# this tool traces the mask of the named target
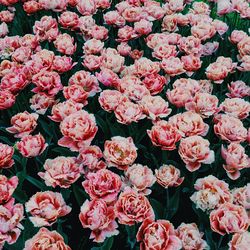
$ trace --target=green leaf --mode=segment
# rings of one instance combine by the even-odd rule
[[[83,203],[88,197],[88,196],[85,191],[84,191],[82,187],[77,186],[79,185],[74,184],[72,185],[73,189],[73,192],[77,202],[80,207]]]
[[[156,219],[159,219],[163,217],[164,215],[164,208],[162,204],[158,201],[152,198],[150,200],[151,207],[152,206],[155,213]]]
[[[26,176],[26,180],[27,180],[35,186],[41,190],[44,191],[49,188],[42,182],[30,176]]]
[[[112,236],[111,238],[109,238],[105,240],[103,245],[99,247],[92,247],[91,250],[111,250],[113,243],[114,240]]]
[[[129,245],[131,250],[135,248],[134,247],[136,243],[136,226],[134,225],[130,226],[125,226],[126,231],[128,236],[127,240],[128,244]]]

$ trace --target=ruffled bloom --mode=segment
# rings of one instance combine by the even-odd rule
[[[23,220],[24,216],[24,212],[23,205],[21,204],[15,204],[14,206],[14,199],[13,201],[4,205],[0,205],[0,219],[1,223],[0,230],[0,246],[5,244],[3,243],[7,242],[9,244],[14,244],[17,240],[19,237],[21,233],[21,229],[23,229],[23,227],[20,222]]]
[[[116,136],[111,138],[111,142],[110,140],[105,141],[104,148],[104,152],[103,154],[105,159],[108,164],[108,166],[114,166],[122,170],[126,170],[129,166],[133,164],[137,157],[137,149],[134,144],[132,137],[125,138],[120,136]]]
[[[232,238],[228,245],[229,245],[229,250],[239,250],[237,249],[243,250],[247,250],[249,248],[250,240],[250,232],[245,232],[243,233],[235,233]]]
[[[81,169],[78,163],[77,162],[75,157],[68,157],[60,156],[53,159],[48,159],[45,161],[44,168],[45,172],[39,172],[38,174],[41,178],[45,180],[45,184],[48,186],[52,186],[54,189],[56,186],[60,186],[62,188],[69,188],[80,176]]]
[[[216,176],[209,175],[209,176],[202,178],[197,179],[194,186],[197,191],[190,198],[196,205],[196,207],[202,209],[203,211],[215,209],[216,208],[220,205],[225,203],[226,202],[230,202],[232,201],[232,197],[229,190],[229,185],[225,182],[215,177]]]
[[[118,225],[115,220],[116,214],[115,214],[113,206],[108,206],[103,199],[95,199],[91,201],[87,200],[86,200],[81,207],[81,213],[80,211],[79,218],[81,223],[84,228],[89,228],[91,231],[90,239],[93,239],[94,242],[102,242],[106,239],[105,238],[113,236],[119,234],[119,233],[118,229],[117,231]]]
[[[137,240],[137,241],[141,241],[140,246],[140,250],[150,249],[154,250],[163,249],[172,249],[179,250],[182,248],[182,244],[181,240],[177,237],[174,227],[169,221],[165,220],[158,220],[154,222],[153,220],[149,219],[145,219],[139,229],[136,236]]]
[[[116,200],[122,184],[121,179],[118,175],[109,170],[105,169],[100,169],[102,170],[99,170],[95,173],[88,173],[86,177],[86,180],[82,183],[83,187],[92,199],[101,199],[106,202],[108,203],[112,203]]]
[[[223,115],[216,116],[215,119],[214,131],[217,136],[218,136],[223,140],[230,143],[231,142],[240,143],[246,140],[247,138],[247,130],[243,125],[243,124],[240,119],[227,115]]]
[[[31,114],[26,111],[25,112],[14,115],[11,119],[11,124],[12,126],[5,129],[10,133],[16,134],[14,136],[14,137],[21,138],[27,135],[28,135],[34,131],[37,125],[38,114],[34,113]]]
[[[39,133],[39,134],[32,136],[33,135],[29,135],[22,137],[21,141],[17,142],[16,145],[16,146],[19,151],[23,156],[28,158],[35,157],[42,154],[48,145],[45,141],[44,137]]]
[[[65,250],[71,250],[71,248],[67,245],[66,245],[62,236],[56,231],[49,231],[47,228],[43,227],[37,232],[39,233],[36,234],[31,238],[25,242],[24,250],[32,250],[34,249],[39,250],[46,249]]]
[[[171,187],[176,187],[180,185],[181,185],[184,180],[184,177],[180,177],[180,170],[175,167],[172,165],[162,165],[160,168],[155,170],[155,175],[157,183],[159,183],[162,187],[166,188]]]
[[[223,165],[223,168],[226,170],[228,177],[234,180],[238,179],[240,176],[240,170],[250,167],[250,159],[245,152],[245,151],[244,147],[237,143],[230,143],[226,149],[222,144],[221,153],[222,157],[225,161],[226,164]]]
[[[73,151],[79,151],[79,149],[84,147],[90,145],[97,132],[98,128],[96,124],[95,118],[94,115],[90,114],[86,111],[80,110],[67,116],[60,124],[60,129],[63,135],[63,137],[58,141],[58,145],[70,148]]]
[[[210,144],[208,140],[204,139],[200,136],[195,135],[197,136],[192,136],[182,139],[180,143],[178,152],[180,156],[186,165],[187,169],[192,172],[197,170],[201,167],[201,163],[206,164],[210,164],[215,161],[215,156],[214,151],[210,150],[209,146]]]
[[[147,132],[150,138],[153,145],[158,146],[163,150],[172,150],[176,149],[176,144],[181,138],[181,134],[177,131],[179,130],[169,123],[165,121],[159,121],[150,129],[152,130],[147,130]]]
[[[44,191],[46,192],[38,192],[29,199],[29,201],[25,203],[26,211],[31,215],[29,218],[35,227],[50,226],[55,223],[57,219],[66,215],[71,212],[71,207],[67,206],[61,194],[56,192],[48,191]]]
[[[14,152],[14,148],[6,144],[0,143],[0,169],[5,168],[9,168],[13,166],[14,162],[14,160],[12,159]]]
[[[209,247],[205,240],[202,239],[203,233],[200,233],[198,228],[196,224],[194,223],[187,224],[183,223],[181,223],[181,225],[176,229],[176,233],[178,237],[182,242],[182,246],[184,250],[191,250],[195,249],[196,250],[200,250],[209,249]]]
[[[0,175],[0,204],[3,205],[13,200],[12,195],[17,187],[19,181],[17,176],[14,176],[8,179],[5,175]]]
[[[133,225],[136,223],[142,222],[146,219],[149,219],[154,220],[154,213],[153,209],[150,204],[149,200],[147,199],[145,195],[138,193],[135,191],[127,187],[120,195],[118,199],[115,204],[115,210],[118,220],[120,224],[129,225]]]
[[[245,209],[241,206],[236,205],[229,203],[225,203],[221,205],[220,205],[217,209],[212,211],[210,215],[210,221],[211,229],[215,232],[221,235],[223,235],[233,233],[242,233],[246,232],[249,226],[249,221],[248,216]]]
[[[152,192],[148,189],[147,188],[152,186],[155,183],[156,179],[154,175],[152,170],[149,167],[141,165],[142,164],[134,164],[126,170],[125,175],[126,179],[125,180],[125,184],[131,185],[133,189],[134,189],[139,192],[144,192],[142,193],[148,194]]]

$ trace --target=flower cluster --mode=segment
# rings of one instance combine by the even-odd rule
[[[11,243],[15,249],[34,250],[50,249],[57,250],[84,249],[197,250],[215,249],[244,250],[249,249],[250,204],[249,159],[250,131],[249,125],[250,97],[249,75],[250,69],[250,6],[248,0],[211,0],[207,1],[179,0],[0,0],[0,249]]]

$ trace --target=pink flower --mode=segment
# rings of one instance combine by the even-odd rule
[[[180,177],[180,170],[172,165],[162,165],[160,168],[155,170],[155,174],[157,183],[159,183],[162,187],[167,188],[172,187],[176,187],[180,185],[181,185],[184,180],[184,177]]]
[[[111,70],[106,68],[104,68],[98,73],[96,73],[96,76],[99,82],[100,81],[103,85],[107,86],[111,86],[113,87],[117,86],[120,79],[119,79],[118,75]]]
[[[10,91],[12,94],[16,94],[22,90],[27,86],[28,82],[28,81],[24,73],[20,72],[9,72],[2,77],[0,85],[0,90]]]
[[[90,97],[94,96],[96,93],[101,91],[97,80],[95,76],[86,71],[82,70],[81,71],[77,71],[74,75],[73,74],[69,80],[69,84],[67,85],[78,85],[82,87],[88,93]]]
[[[83,47],[83,50],[86,55],[93,54],[98,54],[102,52],[104,46],[104,42],[101,41],[94,38],[95,39],[91,39],[87,41],[86,41]]]
[[[220,109],[228,115],[241,119],[241,120],[247,118],[249,114],[250,110],[250,103],[240,98],[227,98],[221,103],[220,108]]]
[[[14,176],[8,179],[5,175],[0,175],[0,204],[3,205],[7,203],[12,202],[13,199],[12,196],[14,192],[18,185],[18,183],[19,181],[17,176]]]
[[[145,118],[145,115],[143,115],[142,108],[139,104],[136,104],[130,101],[125,99],[122,103],[121,100],[114,111],[118,122],[124,124],[129,124],[133,122],[139,122],[137,121]]]
[[[246,232],[242,233],[235,233],[232,238],[228,245],[229,245],[229,250],[237,250],[239,249],[244,250],[248,250],[250,242],[250,232]]]
[[[35,249],[39,250],[52,248],[60,250],[71,250],[71,248],[65,244],[63,237],[57,232],[55,231],[49,231],[47,228],[43,227],[37,232],[39,233],[36,234],[31,238],[25,242],[24,250],[31,250]]]
[[[37,86],[31,90],[34,92],[35,93],[44,92],[48,95],[51,96],[55,96],[63,87],[59,74],[56,72],[43,70],[33,76],[32,78],[32,82]]]
[[[101,169],[94,173],[88,173],[86,176],[86,180],[82,182],[83,187],[85,190],[89,195],[91,199],[101,199],[106,202],[110,203],[114,202],[117,198],[117,196],[120,191],[122,183],[119,175],[116,174],[109,170],[105,169]]]
[[[208,249],[208,245],[205,240],[202,239],[203,233],[200,233],[198,227],[195,223],[191,223],[187,224],[185,223],[181,223],[181,225],[177,228],[176,233],[178,237],[182,242],[182,246],[184,250],[193,250],[193,249],[197,250],[201,250]]]
[[[118,220],[120,224],[129,225],[133,225],[136,223],[142,222],[146,219],[149,219],[154,220],[154,216],[155,217],[153,208],[151,206],[149,201],[144,194],[141,194],[131,189],[131,188],[127,187],[120,195],[118,199],[115,204],[115,207],[114,207]]]
[[[11,12],[8,10],[2,10],[0,13],[0,21],[3,22],[8,23],[13,21],[15,14]]]
[[[152,74],[157,74],[160,70],[160,66],[159,62],[152,61],[149,59],[145,57],[143,57],[135,61],[134,65],[137,77],[145,77]]]
[[[182,61],[184,65],[183,66],[184,70],[186,70],[186,73],[188,76],[192,75],[194,71],[196,71],[201,68],[202,61],[201,61],[199,57],[191,55],[181,56],[181,61]]]
[[[229,189],[229,185],[225,182],[215,177],[216,176],[209,175],[209,176],[202,178],[197,179],[195,183],[194,187],[197,191],[189,198],[195,203],[197,209],[198,208],[199,208],[204,211],[209,210],[211,210],[217,208],[218,206],[227,202],[232,202],[232,196]]]
[[[115,11],[110,11],[106,12],[103,16],[104,20],[107,25],[112,25],[116,26],[121,27],[125,25],[126,21],[124,18],[124,17],[121,16],[118,11],[114,10]]]
[[[250,55],[250,37],[248,36],[244,38],[237,44],[237,47],[241,56],[243,57],[245,55]]]
[[[124,61],[125,61],[124,57],[120,56],[120,55],[117,50],[116,50],[112,48],[106,48],[108,49],[103,49],[101,56],[101,69],[105,68],[108,69],[112,70],[114,73],[118,73],[123,69]]]
[[[60,122],[64,120],[64,118],[65,118],[74,113],[78,111],[82,110],[83,106],[84,105],[80,103],[76,103],[71,100],[67,100],[67,101],[56,104],[52,107],[52,112],[51,110],[52,116],[48,116],[50,119],[56,122]]]
[[[38,192],[30,198],[28,202],[27,201],[25,205],[26,209],[26,212],[30,213],[31,216],[29,218],[35,227],[50,226],[55,223],[58,218],[66,215],[71,212],[71,207],[67,206],[61,194],[56,192],[48,191],[44,191],[46,192]]]
[[[79,16],[74,12],[68,11],[64,11],[66,12],[63,12],[60,16],[58,21],[60,25],[64,28],[71,29],[75,30],[77,26],[79,21]]]
[[[94,71],[100,68],[101,64],[101,58],[102,60],[101,56],[91,55],[86,55],[84,58],[84,60],[82,64],[84,67],[91,71]]]
[[[39,133],[39,134],[33,136],[31,135],[27,135],[23,137],[22,137],[21,141],[18,142],[17,141],[16,146],[19,151],[23,156],[28,158],[35,157],[42,154],[48,145],[45,141],[44,137]]]
[[[209,65],[206,70],[206,74],[207,78],[213,81],[218,84],[221,84],[223,81],[227,76],[229,72],[228,68],[224,65],[218,62],[214,62]]]
[[[53,18],[50,16],[43,16],[40,21],[35,21],[35,23],[33,27],[34,34],[38,37],[40,41],[44,41],[46,40],[51,41],[55,40],[59,33],[58,27],[57,20]],[[35,9],[36,12],[40,7],[40,4],[38,8],[37,6]]]
[[[187,54],[200,55],[202,48],[201,41],[200,39],[193,36],[190,36],[186,37],[182,37],[179,42],[178,46],[181,51],[186,53]]]
[[[1,90],[0,88],[0,110],[4,110],[9,108],[12,107],[15,103],[15,95],[14,95],[8,90]]]
[[[90,145],[96,134],[98,129],[95,119],[94,115],[82,110],[75,112],[66,117],[61,123],[60,126],[61,134],[62,132],[63,136],[58,142],[58,145],[70,148],[70,150],[75,151],[79,151],[80,148]]]
[[[182,139],[180,143],[178,152],[181,158],[184,162],[186,164],[186,168],[191,172],[198,170],[201,166],[201,163],[206,164],[211,164],[215,159],[214,151],[210,150],[209,146],[210,144],[208,140],[204,139],[201,136],[195,135]]]
[[[63,87],[63,93],[64,97],[68,100],[73,100],[71,101],[78,103],[82,103],[85,107],[88,103],[87,99],[89,94],[84,89],[82,86],[78,85],[74,84],[76,85],[72,85],[65,87]]]
[[[176,148],[176,144],[181,138],[181,136],[177,129],[174,126],[167,122],[163,120],[162,121],[158,121],[151,129],[152,130],[147,130],[147,132],[150,138],[153,145],[158,146],[163,150],[175,150]]]
[[[220,15],[224,15],[233,11],[232,6],[232,4],[230,0],[220,0],[222,1],[218,1],[217,6],[217,14]]]
[[[237,205],[243,206],[247,211],[249,214],[250,206],[250,184],[248,183],[247,185],[239,188],[236,188],[231,191],[232,193],[233,199],[233,203]]]
[[[155,47],[153,52],[152,55],[154,57],[160,60],[162,60],[164,58],[175,57],[177,54],[176,47],[175,45],[171,45],[164,43],[165,44],[161,44]]]
[[[40,3],[35,0],[30,0],[28,1],[23,3],[23,8],[24,10],[28,15],[31,14],[35,13],[42,9],[42,7]]]
[[[47,10],[52,10],[56,12],[60,12],[66,9],[68,2],[67,0],[49,0],[51,1],[43,0],[39,0],[40,5],[41,3],[42,8],[46,9]]]
[[[5,37],[9,32],[8,25],[4,22],[0,24],[0,37]]]
[[[153,23],[144,19],[142,19],[139,21],[134,23],[134,31],[140,35],[145,35],[149,34],[152,30]]]
[[[6,242],[9,244],[14,244],[17,240],[19,237],[21,233],[21,229],[23,229],[23,227],[20,222],[24,218],[23,214],[24,212],[23,205],[18,203],[14,205],[14,200],[5,205],[0,205],[0,219],[1,223],[0,230],[0,245],[2,246]]]
[[[208,42],[203,45],[202,46],[202,52],[201,56],[207,56],[211,55],[216,52],[219,47],[219,43],[217,42]]]
[[[173,76],[179,75],[185,72],[184,65],[184,64],[178,57],[174,57],[172,56],[168,58],[164,58],[161,63],[161,66],[162,68],[168,75]]]
[[[30,104],[30,108],[38,114],[44,115],[49,107],[50,107],[57,103],[57,102],[54,98],[47,95],[46,93],[41,92],[32,96],[30,100],[29,101],[31,105]]]
[[[250,167],[250,158],[245,154],[245,150],[244,147],[237,143],[230,143],[226,150],[222,144],[221,152],[222,158],[225,160],[226,164],[222,166],[227,172],[227,174],[231,179],[235,180],[239,178],[240,176],[240,170]]]
[[[245,97],[250,96],[250,87],[246,85],[246,83],[242,81],[238,80],[240,81],[231,82],[230,85],[228,83],[228,89],[230,93],[226,94],[229,98],[232,98],[237,97],[241,98]]]
[[[236,205],[229,203],[225,203],[221,205],[220,205],[217,209],[212,211],[210,215],[210,225],[212,230],[217,233],[221,235],[223,235],[233,233],[243,233],[248,230],[249,225],[249,221],[248,216],[245,209],[241,206]]]
[[[163,89],[166,84],[167,86],[167,78],[158,74],[150,74],[152,75],[148,75],[143,79],[143,83],[147,88],[150,91],[151,95],[155,95],[160,93]]]
[[[97,242],[102,242],[108,237],[119,234],[118,228],[118,224],[115,222],[115,218],[116,214],[115,214],[113,206],[107,206],[107,204],[101,199],[95,199],[91,201],[87,200],[86,200],[81,207],[81,211],[79,215],[79,218],[83,228],[89,228],[91,231],[90,239],[95,239],[92,241]]]
[[[12,53],[11,59],[12,57],[12,61],[20,63],[24,63],[28,61],[30,59],[31,55],[31,48],[27,47],[21,47],[17,49]]]
[[[104,152],[103,154],[108,166],[114,166],[118,168],[118,169],[125,170],[129,167],[128,166],[133,164],[137,157],[137,149],[134,144],[132,137],[125,138],[120,136],[116,136],[111,138],[111,142],[110,140],[105,141],[104,148]]]
[[[68,55],[73,55],[76,50],[76,45],[74,43],[74,38],[69,35],[66,33],[65,33],[57,36],[54,42],[54,44],[57,50],[61,53]]]
[[[13,161],[12,157],[14,153],[14,148],[6,144],[0,143],[0,169],[5,168],[9,168],[13,166],[14,162],[14,159]]]
[[[194,37],[198,38],[202,41],[204,41],[208,39],[213,37],[215,35],[216,31],[216,30],[212,24],[204,22],[198,22],[197,24],[191,27],[191,33]]]
[[[166,102],[163,98],[159,96],[155,96],[147,95],[148,96],[144,96],[140,102],[140,105],[142,105],[143,111],[147,116],[153,120],[157,120],[155,119],[160,118],[166,117],[170,114],[172,110],[168,107],[168,102]]]
[[[247,33],[243,32],[245,31],[239,30],[233,30],[230,37],[229,38],[230,42],[234,44],[236,44],[243,40],[244,39],[248,37]]]
[[[125,183],[126,184],[131,185],[133,188],[134,189],[139,192],[143,192],[145,194],[150,194],[151,192],[152,191],[146,188],[153,186],[152,185],[155,183],[156,179],[151,169],[146,166],[144,166],[140,164],[133,164],[132,166],[128,168],[125,172],[125,178],[126,176]]]
[[[41,178],[45,180],[45,184],[48,186],[52,186],[54,189],[56,186],[60,186],[62,188],[68,188],[80,177],[80,173],[81,169],[78,164],[75,157],[68,157],[60,156],[53,159],[47,159],[45,162],[44,166],[45,172],[39,172],[38,174]]]
[[[177,114],[169,118],[169,123],[178,129],[179,133],[183,136],[181,137],[186,137],[194,135],[200,135],[204,136],[207,134],[209,127],[203,120],[200,115],[191,111],[187,111],[187,112]]]
[[[54,70],[58,72],[59,73],[63,73],[68,71],[72,69],[72,68],[77,64],[72,62],[72,58],[71,57],[63,56],[55,56],[53,61],[52,70]]]
[[[211,116],[217,112],[218,110],[218,103],[219,101],[217,97],[208,93],[197,93],[192,100],[192,101],[186,103],[185,106],[186,109],[189,110],[193,111],[199,114],[203,118],[207,118]]]
[[[163,19],[161,27],[162,25],[162,31],[164,31],[173,32],[177,30],[177,19],[176,15],[172,14],[173,15],[166,15]]]
[[[84,16],[88,16],[93,15],[96,11],[96,6],[95,1],[91,0],[80,0],[78,1],[77,2],[76,7],[79,12]]]
[[[145,219],[139,229],[136,236],[137,240],[137,241],[141,241],[140,246],[140,250],[144,250],[148,249],[152,250],[165,249],[174,250],[172,249],[179,250],[182,248],[182,243],[180,239],[176,235],[174,227],[169,221],[165,220],[158,220],[154,222],[153,220],[149,219]]]
[[[217,33],[218,31],[218,34],[222,36],[225,32],[226,33],[229,27],[226,23],[220,20],[216,19],[212,22],[212,24],[216,30]]]
[[[240,143],[246,140],[247,138],[247,130],[248,129],[244,128],[242,121],[237,118],[227,115],[223,114],[215,118],[214,133],[218,136],[223,140],[224,140],[230,143],[231,142]]]
[[[93,171],[93,172],[106,168],[106,164],[103,160],[99,160],[103,157],[103,154],[101,150],[98,146],[90,146],[80,151],[79,155],[77,159],[80,164],[81,167],[85,167],[84,172],[85,170],[87,174],[88,171]],[[87,166],[87,170],[86,168]]]
[[[166,93],[166,95],[170,103],[174,105],[178,108],[182,107],[186,107],[184,106],[191,101],[192,101],[193,97],[192,92],[188,89],[179,88],[175,88],[171,90],[168,89]]]
[[[14,136],[14,137],[19,138],[21,138],[27,135],[28,135],[34,131],[37,125],[38,114],[35,113],[31,113],[31,114],[26,111],[25,112],[14,115],[11,119],[11,124],[12,126],[5,129],[10,133],[16,134]]]
[[[100,95],[98,99],[100,105],[105,111],[110,112],[115,110],[119,104],[120,102],[124,97],[119,91],[115,90],[110,90],[106,89],[108,90],[103,90]]]
[[[122,16],[124,17],[127,22],[136,22],[140,20],[141,18],[142,13],[142,9],[141,7],[137,7],[129,6],[128,8],[124,9],[123,13],[122,11]]]

